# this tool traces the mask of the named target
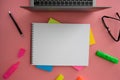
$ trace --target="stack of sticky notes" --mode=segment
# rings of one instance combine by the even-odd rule
[[[89,41],[90,45],[96,44],[95,43],[95,41],[92,30],[90,28],[90,43]],[[48,22],[49,23],[54,23],[52,24],[57,23],[59,24],[60,22],[52,18],[50,18]],[[82,69],[84,67],[82,66],[73,66],[73,68],[74,68],[78,71]]]
[[[90,28],[90,45],[96,44],[95,43],[95,41],[92,30]],[[54,23],[52,24],[56,23],[60,23],[60,22],[52,18],[50,18],[48,22],[49,23]]]
[[[37,68],[50,72],[51,72],[53,68],[53,66],[46,66],[36,65],[36,69]],[[95,41],[92,30],[90,28],[90,40],[89,44],[91,45],[95,44]],[[50,18],[48,22],[50,24],[58,23],[59,25],[60,22],[52,18]],[[78,71],[82,69],[84,67],[82,66],[73,66],[73,68],[74,68]]]

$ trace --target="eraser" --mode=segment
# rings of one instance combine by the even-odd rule
[[[115,57],[103,52],[98,50],[96,53],[96,55],[102,58],[115,64],[118,64],[119,60],[119,59]]]
[[[74,69],[78,71],[82,70],[84,67],[82,66],[73,66]]]
[[[21,48],[18,53],[18,58],[22,57],[25,53],[25,49]]]
[[[55,79],[58,80],[64,80],[64,76],[62,74],[58,74],[60,75]]]

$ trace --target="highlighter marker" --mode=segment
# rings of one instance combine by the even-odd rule
[[[20,58],[24,55],[26,50],[23,48],[22,47],[19,51],[18,56],[18,58]]]
[[[9,78],[12,73],[18,68],[20,62],[18,60],[18,62],[14,64],[7,70],[3,76],[4,80],[5,79]]]
[[[110,55],[98,50],[96,53],[96,55],[102,58],[111,62],[115,64],[118,64],[119,60],[119,59],[115,57]]]

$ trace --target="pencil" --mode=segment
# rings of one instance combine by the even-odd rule
[[[15,20],[12,15],[10,11],[8,12],[10,17],[15,25],[20,35],[23,36],[23,34],[20,28]]]

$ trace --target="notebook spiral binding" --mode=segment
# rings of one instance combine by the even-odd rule
[[[32,45],[33,37],[33,31],[34,27],[33,29],[33,24],[32,22],[31,34],[31,49],[30,53],[31,51],[30,56],[30,62],[32,65],[32,58],[33,58],[32,54],[34,49],[33,48],[33,43]]]

